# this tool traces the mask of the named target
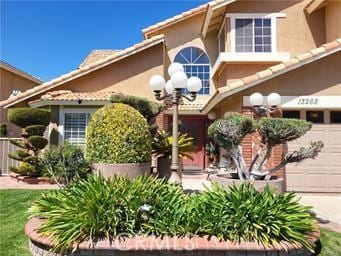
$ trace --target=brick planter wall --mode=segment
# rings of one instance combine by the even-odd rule
[[[99,241],[94,248],[90,243],[86,242],[81,243],[78,250],[73,254],[69,253],[63,254],[54,254],[47,252],[53,247],[53,243],[46,238],[39,235],[35,230],[42,224],[42,220],[35,218],[31,218],[26,225],[25,231],[29,238],[29,247],[30,251],[33,256],[62,256],[66,255],[89,256],[150,256],[154,255],[173,256],[239,256],[287,256],[291,255],[302,256],[309,256],[312,254],[307,249],[297,246],[285,242],[271,246],[264,246],[260,244],[252,242],[236,244],[229,241],[219,241],[215,236],[209,239],[206,237],[186,237],[182,238],[174,237],[164,237],[163,239],[150,236],[144,237],[127,238],[120,241],[115,241],[110,245],[109,241]],[[319,238],[319,233],[315,233],[310,236],[311,241],[316,242]]]

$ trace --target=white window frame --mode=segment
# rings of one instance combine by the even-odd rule
[[[59,122],[58,131],[59,135],[58,144],[62,144],[64,142],[65,136],[64,130],[65,122],[65,114],[82,113],[88,114],[92,115],[98,108],[65,108],[64,106],[60,106],[59,113]]]
[[[277,18],[281,18],[286,17],[286,13],[230,13],[225,16],[230,18],[231,31],[230,32],[230,39],[231,51],[232,53],[241,54],[266,54],[277,53]],[[258,19],[256,18],[271,19],[271,52],[240,52],[236,52],[236,41],[235,43],[236,37],[236,19]],[[254,41],[254,37],[253,35],[253,39]]]
[[[211,73],[212,71],[211,64],[212,66],[211,61],[209,56],[201,47],[189,45],[182,48],[176,53],[174,58],[173,61],[175,61],[176,56],[183,50],[187,48],[194,47],[192,48],[197,48],[204,52],[207,56],[209,60],[209,63],[207,64],[197,64],[181,63],[184,67],[187,66],[194,66],[192,65],[201,66],[208,66],[209,70],[208,72],[209,74],[209,79],[208,77],[209,83],[209,94],[197,94],[197,97],[208,96],[212,95],[212,86]],[[187,94],[189,94],[188,92]],[[186,74],[186,71],[185,72]]]
[[[225,27],[225,43],[224,41],[225,45],[223,53],[224,52],[226,52],[227,31],[227,21],[226,23],[227,18],[225,17],[219,30],[217,38],[218,44],[218,50],[219,54],[221,52],[220,37],[223,30]]]

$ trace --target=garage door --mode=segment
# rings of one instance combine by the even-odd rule
[[[341,124],[319,124],[315,123],[310,131],[306,135],[294,142],[288,143],[288,150],[291,151],[299,149],[301,147],[306,146],[312,141],[320,140],[323,141],[325,146],[316,159],[309,159],[297,164],[291,164],[287,166],[286,170],[287,186],[287,190],[302,192],[341,192]]]

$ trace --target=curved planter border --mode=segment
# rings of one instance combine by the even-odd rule
[[[237,256],[241,255],[246,256],[265,256],[276,255],[287,256],[291,255],[304,256],[309,256],[312,254],[306,248],[288,243],[284,242],[270,246],[263,246],[263,244],[248,242],[237,244],[230,241],[220,241],[215,237],[208,238],[207,236],[203,237],[186,237],[182,238],[176,237],[168,237],[160,238],[151,236],[145,237],[140,236],[133,238],[126,238],[119,241],[115,241],[111,244],[106,240],[98,242],[94,248],[89,242],[82,242],[74,255],[83,256],[88,256],[92,255],[101,256],[108,256],[112,255],[119,256],[127,256],[144,255],[142,256],[160,255],[179,256],[177,255],[194,256],[200,255],[213,256]],[[50,240],[40,235],[35,231],[43,224],[43,220],[36,218],[31,218],[27,223],[25,227],[26,234],[29,238],[29,245],[30,251],[33,256],[46,256],[50,255],[59,256],[63,254],[52,254],[48,252],[54,245]],[[309,239],[314,243],[321,237],[319,232],[310,234]],[[72,253],[62,255],[70,255]]]
[[[257,191],[263,191],[266,185],[269,185],[270,188],[274,188],[276,190],[280,193],[282,193],[285,191],[284,182],[283,178],[277,178],[279,179],[267,180],[256,180],[252,181],[253,186],[254,186]],[[213,174],[215,175],[211,175],[209,179],[212,181],[218,182],[216,183],[226,188],[230,187],[232,184],[236,184],[238,186],[245,182],[241,180],[237,179],[228,178],[227,175]]]
[[[135,178],[141,175],[146,175],[150,174],[151,164],[150,162],[145,162],[143,163],[125,163],[113,164],[97,163],[93,163],[92,168],[93,166],[93,170],[95,173],[99,173],[105,178],[107,178],[115,176],[115,175],[120,176],[124,176],[130,178]]]

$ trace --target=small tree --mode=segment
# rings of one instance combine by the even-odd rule
[[[259,179],[263,178],[267,175],[277,171],[289,163],[299,162],[308,158],[315,158],[321,150],[323,146],[322,141],[312,142],[308,148],[303,147],[296,151],[287,153],[282,160],[277,166],[267,169],[266,162],[270,159],[273,148],[277,145],[281,145],[299,138],[312,128],[312,124],[304,120],[281,118],[276,118],[264,117],[256,122],[249,117],[236,113],[227,113],[223,118],[216,121],[209,127],[208,133],[214,142],[227,151],[226,155],[224,156],[229,164],[230,169],[235,170],[238,174],[239,178],[243,180],[253,178]],[[251,164],[247,167],[243,157],[241,144],[245,136],[252,134],[257,131],[260,137],[259,144],[259,150],[253,159]]]
[[[40,163],[38,157],[39,151],[43,149],[48,143],[47,139],[43,137],[47,125],[50,123],[51,113],[49,110],[29,108],[14,108],[8,110],[8,120],[12,123],[24,129],[21,135],[22,139],[21,141],[13,140],[10,141],[11,143],[20,148],[13,153],[7,155],[11,158],[19,161],[19,167],[10,167],[10,170],[16,173],[23,175],[36,176],[40,174]]]

